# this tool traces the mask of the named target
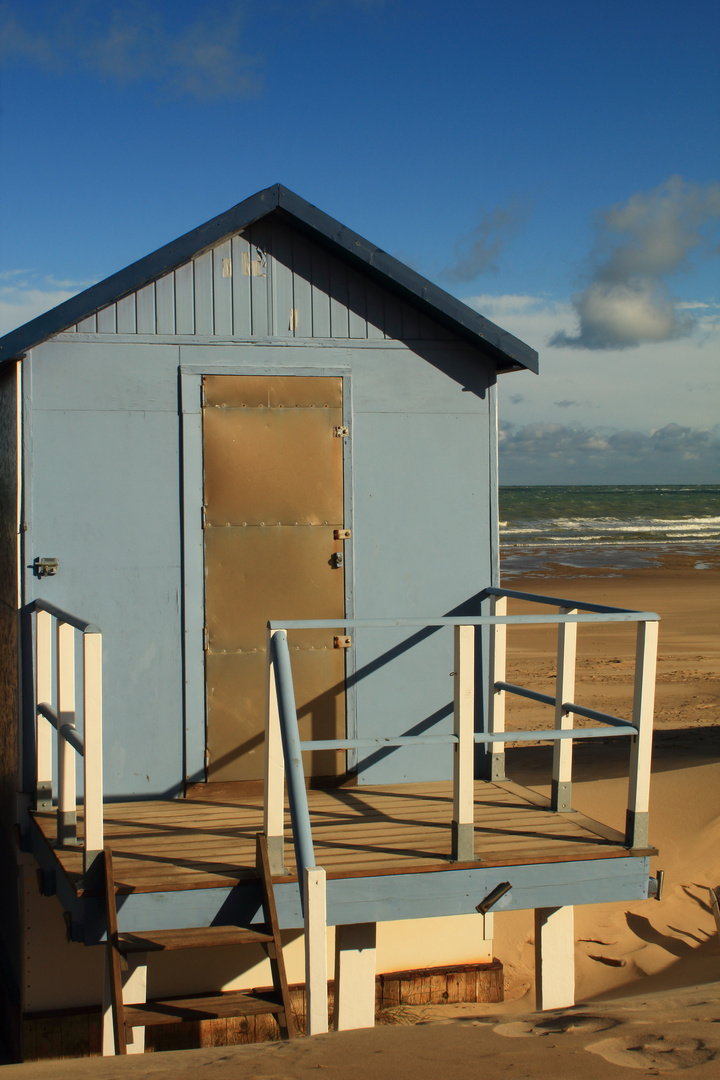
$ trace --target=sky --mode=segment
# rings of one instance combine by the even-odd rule
[[[539,350],[540,373],[507,374],[500,379],[500,479],[502,484],[720,483],[720,63],[720,6],[707,0],[502,0],[207,0],[202,4],[181,0],[0,0],[0,335],[274,183],[282,183]]]

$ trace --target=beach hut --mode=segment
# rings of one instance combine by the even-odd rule
[[[535,908],[541,952],[554,935],[556,994],[544,987],[546,1004],[571,1000],[572,904],[648,895],[647,784],[654,617],[573,605],[553,608],[561,639],[552,806],[546,807],[504,782],[503,703],[516,688],[504,682],[505,602],[498,571],[497,376],[538,366],[536,352],[285,188],[276,184],[0,339],[0,548],[2,845],[4,990],[25,1057],[39,1037],[88,1048],[102,994],[106,933],[101,850],[114,851],[119,933],[232,925],[262,919],[254,867],[256,831],[265,834],[292,979],[315,989],[309,1030],[327,1025],[325,927],[335,927],[336,1020],[341,1027],[371,1022],[377,974],[491,961],[490,908]],[[519,805],[549,822],[570,809],[572,638],[579,622],[603,618],[639,621],[642,639],[636,701],[627,834],[603,834],[577,819],[572,845],[552,850],[552,837],[484,855],[473,844],[484,791],[501,792],[508,819]],[[257,955],[208,943],[189,967],[153,949],[130,958],[124,999],[144,999],[146,976],[165,995],[263,983]]]

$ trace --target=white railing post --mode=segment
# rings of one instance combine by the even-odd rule
[[[489,715],[488,724],[489,732],[493,734],[505,732],[505,706],[506,700],[505,691],[495,689],[495,683],[506,681],[506,651],[507,625],[503,623],[490,625],[489,648],[489,660],[490,682],[488,697]],[[505,742],[494,742],[489,745],[487,753],[487,778],[492,781],[501,781],[506,779],[505,768]],[[491,596],[490,616],[505,616],[507,612],[507,597]]]
[[[284,802],[285,772],[276,681],[276,666],[273,661],[271,642],[272,633],[269,628],[267,634],[265,764],[264,832],[267,840],[270,867],[273,874],[281,874],[285,872],[284,861]]]
[[[86,877],[94,861],[102,855],[103,845],[103,791],[102,722],[102,638],[99,632],[88,633],[83,635],[84,753],[84,872]]]
[[[453,795],[452,858],[456,861],[469,861],[474,859],[474,766],[475,626],[454,626],[454,733],[457,739],[453,749]]]
[[[628,802],[626,825],[626,842],[630,848],[648,847],[648,828],[654,704],[659,624],[656,620],[638,623],[633,710],[633,722],[639,733],[633,737],[631,748]]]
[[[305,869],[304,888],[305,966],[306,986],[306,1029],[309,1036],[328,1032],[328,1008],[327,985],[328,974],[327,955],[326,872],[322,867],[310,867]]]
[[[36,615],[35,680],[36,707],[41,704],[52,705],[52,616],[47,612],[39,610]],[[46,717],[36,714],[36,809],[52,809],[52,727]]]
[[[71,625],[58,621],[57,626],[57,699],[58,733],[57,743],[58,759],[58,783],[57,838],[59,844],[76,841],[76,772],[75,751],[60,734],[63,724],[75,725],[75,675],[74,652],[74,630]]]
[[[563,710],[563,704],[574,702],[577,640],[577,623],[558,623],[558,640],[556,686],[555,730],[571,730],[574,725],[573,715]],[[552,802],[553,809],[560,812],[569,812],[571,808],[573,749],[573,739],[560,739],[555,741],[553,749]],[[578,613],[576,608],[560,608],[561,615]]]

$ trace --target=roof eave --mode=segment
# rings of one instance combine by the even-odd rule
[[[525,369],[538,370],[537,352],[475,311],[280,184],[276,184],[252,196],[218,216],[25,324],[0,340],[0,362],[17,358],[36,345],[80,322],[96,312],[170,272],[231,235],[275,211],[334,251],[341,252],[352,263],[412,304],[486,352],[495,362],[498,372]]]

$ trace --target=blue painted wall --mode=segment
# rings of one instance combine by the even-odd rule
[[[363,290],[338,260],[307,259],[307,243],[273,229],[277,260],[266,253],[264,276],[246,279],[272,311],[277,338],[234,340],[220,337],[218,327],[229,328],[220,258],[202,256],[190,266],[193,286],[174,289],[172,332],[161,334],[159,282],[151,305],[147,290],[116,305],[114,317],[101,316],[34,349],[26,366],[26,600],[40,596],[101,625],[105,651],[105,780],[108,796],[142,797],[178,792],[185,777],[201,774],[204,725],[202,685],[202,469],[198,459],[201,372],[346,374],[345,401],[350,430],[346,476],[348,521],[353,533],[346,572],[348,615],[363,618],[434,616],[460,611],[478,613],[476,594],[491,582],[496,553],[491,542],[492,488],[495,472],[494,366],[473,346],[452,337],[390,296],[378,298],[376,285]],[[349,656],[349,732],[374,735],[450,730],[452,639],[445,630],[416,641],[399,632],[358,632]],[[360,774],[364,783],[449,777],[451,755],[424,748],[364,757]],[[315,329],[318,337],[281,334],[280,302],[296,304],[300,322]],[[56,556],[61,564],[56,577],[38,581],[29,569],[35,556]],[[339,338],[321,337],[334,326],[343,328]],[[290,280],[287,251],[297,251]],[[329,274],[323,294],[318,267]],[[189,733],[184,761],[184,725]]]

